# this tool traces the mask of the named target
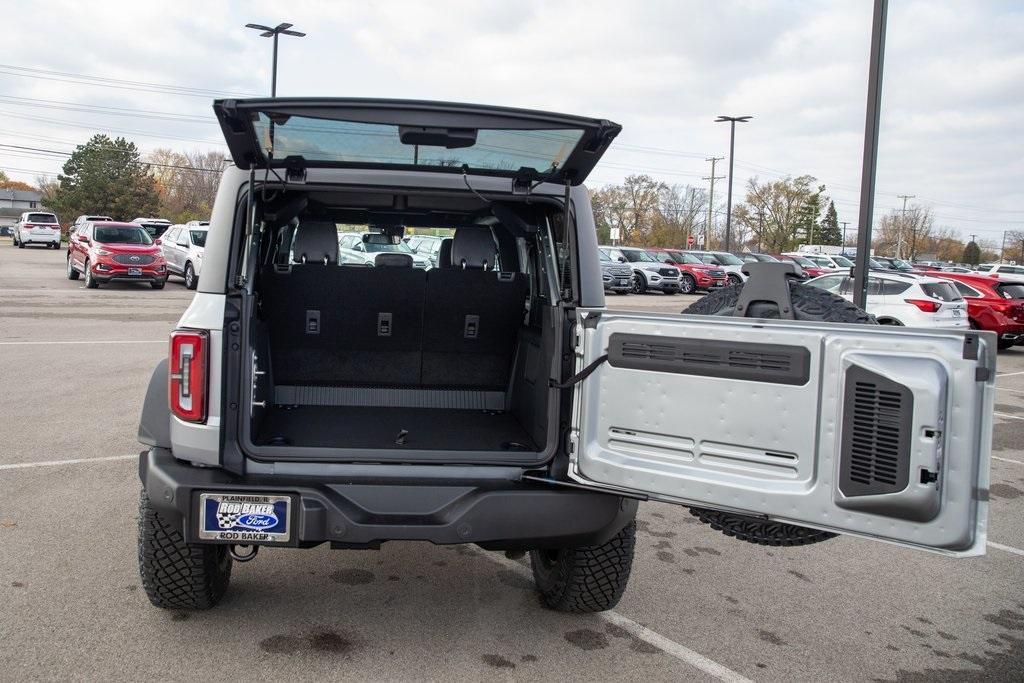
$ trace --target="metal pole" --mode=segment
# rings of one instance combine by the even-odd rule
[[[735,135],[735,119],[731,123],[730,143],[729,166],[727,200],[727,209],[725,239],[725,252],[731,251],[731,206],[733,182],[734,141]]]
[[[272,97],[276,97],[277,66],[278,58],[278,43],[279,33],[275,32],[273,36],[273,53],[272,76]]]
[[[842,247],[842,251],[845,255],[845,251],[847,244],[847,229],[848,221],[841,221],[843,228]]]
[[[712,165],[711,172],[711,176],[702,179],[710,180],[710,187],[708,207],[708,220],[704,232],[701,248],[706,251],[708,243],[708,236],[712,225],[713,207],[714,185],[716,180],[722,177],[715,177],[715,165],[717,161],[723,159],[718,157],[706,158],[706,161],[710,161]]]
[[[875,184],[876,178],[878,145],[886,24],[888,0],[874,0],[870,55],[869,77],[866,110],[864,148],[862,166],[859,230],[855,262],[853,302],[862,309],[866,307],[866,296],[868,280],[868,261],[872,235]]]

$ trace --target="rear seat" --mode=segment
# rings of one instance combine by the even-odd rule
[[[333,223],[306,221],[299,226],[292,249],[294,265],[287,271],[272,266],[263,270],[262,305],[265,319],[271,320],[270,341],[275,385],[323,384],[408,386],[420,383],[422,329],[426,274],[421,270],[413,270],[411,260],[387,259],[376,268],[361,266],[338,266],[337,228]]]
[[[500,272],[494,270],[497,249],[490,228],[458,228],[452,241],[450,267],[442,266],[427,272],[424,328],[423,333],[421,383],[427,386],[504,390],[508,382],[518,329],[522,323],[527,292],[527,281],[522,273]]]

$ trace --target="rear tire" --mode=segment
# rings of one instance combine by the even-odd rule
[[[619,602],[628,582],[634,555],[636,523],[632,521],[610,540],[601,545],[553,550],[534,550],[530,552],[534,581],[546,606],[557,611],[582,613],[604,611],[612,608]]]
[[[216,606],[226,593],[230,582],[232,562],[226,545],[191,544],[184,541],[179,525],[169,523],[152,506],[144,489],[140,494],[139,513],[138,556],[141,580],[148,598],[154,606],[166,609],[206,610]]]
[[[197,285],[198,279],[195,274],[193,267],[191,263],[186,263],[183,277],[184,278],[185,285],[188,290],[194,290]]]
[[[156,290],[160,290],[164,288],[166,280],[161,281],[155,281],[150,283],[152,288]]]
[[[25,247],[25,246],[24,242],[20,241],[17,244],[18,248],[20,249],[24,249]]]
[[[67,261],[67,278],[70,280],[78,280],[80,275],[78,271],[74,268],[71,258],[69,254]]]
[[[1013,347],[1016,342],[999,340],[997,342],[997,348],[1000,350],[1006,350]]]
[[[755,544],[776,546],[791,545],[804,545],[824,541],[835,537],[833,533],[747,516],[691,506],[690,512],[701,521],[726,535]],[[799,320],[844,323],[878,324],[874,317],[843,298],[825,290],[790,281],[790,293],[795,318]],[[735,310],[744,285],[740,284],[714,291],[685,309],[683,313],[701,315],[732,316]],[[773,303],[757,302],[750,306],[747,317],[756,318],[779,319],[779,310]]]

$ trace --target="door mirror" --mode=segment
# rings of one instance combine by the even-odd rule
[[[621,256],[616,260],[621,263],[625,263],[627,262],[625,258]]]
[[[78,241],[84,243],[88,243],[89,239],[87,235],[83,234],[78,234],[77,237]]]
[[[154,244],[159,246],[160,245],[162,244],[162,240],[160,238],[156,238],[154,241]]]

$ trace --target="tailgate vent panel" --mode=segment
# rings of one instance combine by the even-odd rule
[[[858,366],[851,366],[846,374],[840,469],[840,491],[848,497],[896,493],[905,489],[909,481],[911,437],[914,399],[912,391],[906,386]]]

